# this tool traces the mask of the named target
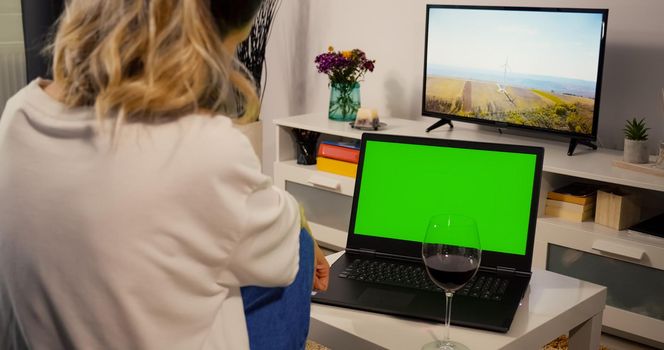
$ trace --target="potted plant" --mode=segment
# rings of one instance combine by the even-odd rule
[[[631,121],[627,120],[623,130],[625,135],[624,146],[624,155],[623,160],[627,162],[640,164],[649,162],[649,157],[647,143],[648,136],[647,132],[649,129],[646,125],[644,118],[638,121],[634,117]]]
[[[256,84],[257,92],[261,101],[265,89],[265,85],[262,80],[265,63],[267,42],[270,35],[272,24],[282,0],[265,0],[261,5],[256,16],[248,38],[238,46],[236,54],[238,59],[247,69]],[[236,124],[236,126],[249,140],[259,158],[262,162],[262,155],[263,123],[260,119],[250,124]]]
[[[314,61],[318,72],[328,75],[331,90],[328,114],[329,119],[340,121],[354,121],[360,106],[360,88],[359,81],[361,81],[367,71],[373,72],[375,65],[375,60],[368,59],[365,53],[359,49],[355,49],[347,51],[336,51],[330,46],[328,51],[317,56]]]

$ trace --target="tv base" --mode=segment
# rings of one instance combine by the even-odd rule
[[[596,145],[589,140],[579,139],[575,138],[571,138],[567,154],[568,156],[572,156],[574,152],[577,145],[578,144],[584,145],[589,147],[593,149],[593,150],[597,150],[597,145]]]
[[[451,120],[446,118],[441,118],[441,119],[426,129],[426,132],[430,132],[430,131],[440,127],[446,124],[449,124],[450,128],[453,128],[453,125]]]

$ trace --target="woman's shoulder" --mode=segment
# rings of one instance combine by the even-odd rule
[[[239,130],[235,126],[231,118],[221,115],[213,116],[194,114],[180,118],[180,128],[184,129],[193,146],[208,149],[212,148],[216,151],[228,150],[235,153],[247,147],[251,148],[250,143],[245,135]]]
[[[28,106],[35,106],[40,107],[46,103],[47,107],[52,107],[52,102],[50,97],[41,90],[40,83],[44,80],[37,78],[32,81],[18,91],[6,101],[4,110],[6,114],[11,114]]]
[[[189,153],[210,164],[215,164],[220,167],[239,166],[254,168],[260,171],[260,164],[257,156],[249,140],[234,124],[231,118],[220,115],[216,116],[202,115],[191,115],[181,118],[178,122],[178,133],[183,141],[181,145]]]

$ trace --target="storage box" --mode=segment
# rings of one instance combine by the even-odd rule
[[[597,195],[595,219],[596,223],[618,230],[622,230],[640,221],[640,206],[639,199],[636,195],[620,189],[604,189],[598,190]]]
[[[545,208],[545,215],[551,217],[556,217],[575,222],[592,221],[595,213],[595,202],[585,205],[584,205],[549,199],[547,198]]]

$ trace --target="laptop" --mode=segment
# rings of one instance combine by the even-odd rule
[[[345,252],[331,267],[329,289],[311,297],[314,302],[444,323],[445,294],[431,282],[424,269],[421,253],[421,244],[430,217],[442,213],[456,213],[475,218],[479,230],[482,248],[481,266],[470,284],[455,293],[451,320],[452,324],[500,332],[508,331],[520,302],[529,286],[544,149],[539,147],[366,133],[363,133],[347,241]]]

